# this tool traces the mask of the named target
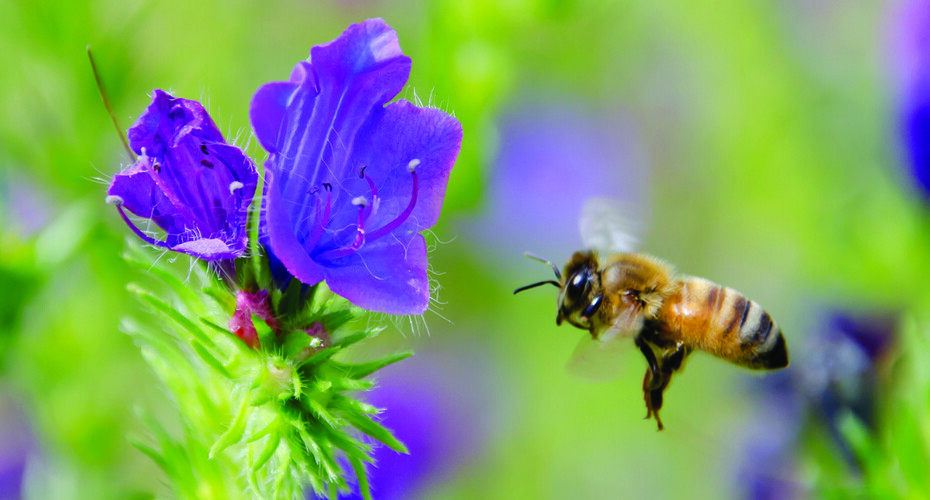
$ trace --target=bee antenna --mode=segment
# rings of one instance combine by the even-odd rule
[[[550,261],[534,254],[530,252],[525,252],[524,255],[526,257],[548,265],[552,268],[558,280],[561,281],[562,278],[561,273],[557,266]],[[561,286],[559,283],[557,286]]]
[[[554,280],[546,280],[521,287],[515,290],[512,294],[516,294],[523,291],[543,285],[547,284],[551,284],[559,288],[561,287],[561,283]]]
[[[135,155],[131,149],[124,134],[123,135],[122,129],[119,125],[116,117],[112,110],[108,97],[104,88],[102,80],[98,71],[92,54],[90,45],[86,45],[86,50],[95,79],[99,93],[103,101],[103,103],[114,125],[126,151],[127,151],[131,161],[135,161]]]

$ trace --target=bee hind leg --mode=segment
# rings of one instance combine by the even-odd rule
[[[674,373],[680,369],[685,359],[691,352],[691,348],[684,346],[679,343],[674,350],[665,353],[659,361],[647,368],[643,383],[644,399],[647,409],[647,418],[654,417],[657,422],[658,430],[663,430],[664,426],[658,412],[662,408],[664,392],[667,388]],[[650,354],[654,354],[647,344]]]
[[[657,421],[658,429],[663,431],[664,427],[659,415],[659,411],[663,404],[663,393],[668,384],[669,378],[665,374],[660,371],[661,374],[659,379],[653,379],[653,372],[649,369],[647,369],[644,377],[643,386],[644,401],[646,405],[647,411],[646,419],[653,418]],[[658,387],[652,388],[653,384],[658,384]]]

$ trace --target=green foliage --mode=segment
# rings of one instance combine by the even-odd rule
[[[881,425],[874,434],[860,421],[851,415],[846,415],[840,420],[841,431],[853,450],[861,468],[862,483],[846,493],[866,496],[870,498],[930,498],[930,479],[927,474],[930,467],[930,370],[925,362],[930,358],[930,318],[925,311],[930,310],[925,306],[922,313],[907,315],[901,337],[901,349],[904,354],[895,369],[895,382],[893,388],[883,399]]]
[[[370,389],[375,383],[365,377],[410,355],[404,352],[361,363],[337,361],[351,345],[377,335],[378,330],[353,331],[349,326],[360,312],[327,291],[294,284],[283,292],[272,290],[271,299],[281,323],[277,332],[256,316],[252,316],[263,348],[254,351],[224,327],[236,302],[230,292],[218,288],[217,281],[204,266],[194,265],[184,279],[168,264],[145,264],[151,258],[136,248],[126,259],[148,271],[151,284],[127,286],[152,314],[147,320],[124,319],[123,329],[135,339],[146,360],[174,400],[180,420],[176,430],[169,430],[150,414],[140,412],[152,435],[152,439],[133,438],[132,444],[155,461],[165,473],[174,495],[181,498],[297,498],[309,487],[320,496],[350,489],[345,477],[350,466],[364,495],[368,496],[363,464],[371,462],[372,439],[400,453],[407,450],[376,418],[380,410],[355,399],[354,394]],[[307,334],[324,330],[333,340]]]

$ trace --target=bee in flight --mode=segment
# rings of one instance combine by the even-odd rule
[[[617,341],[631,337],[648,363],[642,386],[648,416],[656,419],[659,431],[664,428],[658,413],[663,403],[663,395],[674,373],[680,370],[689,353],[700,350],[747,368],[761,370],[773,370],[786,367],[789,362],[784,336],[769,314],[757,303],[734,290],[701,278],[677,275],[670,265],[650,255],[629,252],[632,240],[622,232],[617,207],[608,200],[596,198],[587,202],[582,210],[581,225],[582,238],[587,246],[607,249],[610,255],[602,258],[594,249],[575,252],[561,271],[551,262],[531,254],[527,256],[551,266],[557,279],[538,282],[516,289],[513,294],[549,283],[559,288],[556,324],[567,322],[589,333],[597,348],[603,349]]]

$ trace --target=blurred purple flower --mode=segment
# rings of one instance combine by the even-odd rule
[[[467,232],[482,249],[493,249],[495,253],[513,256],[528,251],[559,261],[580,248],[579,219],[582,204],[591,197],[613,198],[629,209],[627,216],[631,221],[643,221],[648,218],[645,195],[648,191],[644,154],[631,123],[621,113],[607,114],[586,111],[584,105],[557,99],[538,98],[530,100],[505,114],[501,124],[500,142],[501,148],[486,190],[486,207],[478,220],[467,222]],[[635,236],[640,227],[631,226],[628,231]]]
[[[47,191],[41,188],[41,184],[27,175],[10,171],[8,175],[0,173],[0,212],[12,227],[8,228],[23,237],[31,237],[48,225],[57,208],[55,202]]]
[[[28,422],[16,406],[14,400],[4,397],[0,397],[0,443],[4,443],[0,448],[0,499],[8,499],[21,498],[23,494],[23,485],[24,475],[29,457],[36,447]]]
[[[739,474],[746,498],[759,499],[795,498],[804,496],[803,487],[796,478],[796,455],[802,432],[807,426],[814,426],[827,431],[843,459],[853,467],[858,467],[857,461],[839,430],[839,417],[849,412],[870,427],[874,425],[876,406],[875,395],[880,364],[894,341],[895,324],[891,316],[855,316],[840,312],[830,312],[812,334],[802,339],[802,346],[789,368],[754,381],[750,392],[760,395],[758,414],[751,418],[751,438],[745,444],[745,455],[742,459]]]
[[[893,70],[896,80],[898,108],[901,131],[910,169],[917,186],[926,200],[930,202],[930,2],[923,0],[904,1],[894,12],[890,30],[892,51]]]
[[[401,51],[395,32],[382,20],[374,19],[353,25],[332,42],[312,48],[310,61],[299,62],[286,82],[271,82],[260,87],[253,98],[250,115],[257,138],[270,155],[266,166],[260,239],[279,270],[310,286],[324,280],[331,290],[365,309],[394,314],[420,314],[429,304],[426,245],[420,232],[433,226],[439,217],[449,174],[458,154],[463,132],[457,120],[440,110],[416,107],[403,100],[387,104],[405,86],[412,62]]]
[[[232,259],[243,254],[247,244],[246,224],[249,206],[257,185],[257,173],[252,161],[237,148],[226,143],[218,129],[199,102],[176,98],[160,90],[155,90],[152,103],[129,130],[130,147],[140,156],[130,168],[114,177],[108,190],[107,202],[115,205],[130,228],[147,243],[209,261]],[[123,208],[142,218],[150,219],[167,233],[165,241],[156,240],[135,226]]]

